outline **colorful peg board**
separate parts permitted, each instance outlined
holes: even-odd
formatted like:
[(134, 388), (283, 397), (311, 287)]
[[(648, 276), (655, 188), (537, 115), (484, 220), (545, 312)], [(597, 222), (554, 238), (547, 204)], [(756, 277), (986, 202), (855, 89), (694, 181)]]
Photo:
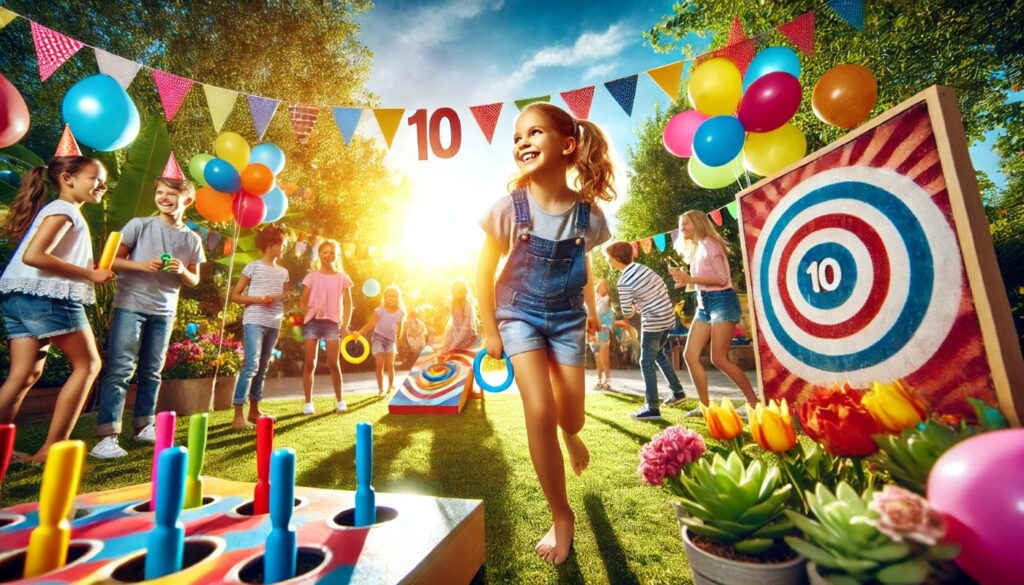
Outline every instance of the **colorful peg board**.
[(389, 402), (389, 414), (445, 414), (458, 415), (464, 407), (467, 397), (473, 392), (473, 361), (477, 353), (483, 346), (483, 338), (478, 338), (470, 348), (453, 351), (445, 364), (437, 365), (435, 350), (429, 345), (425, 347), (408, 375)]
[[(484, 509), (481, 501), (386, 493), (377, 493), (378, 525), (359, 528), (344, 525), (354, 509), (354, 492), (297, 487), (293, 520), (300, 549), (300, 568), (307, 548), (319, 551), (320, 566), (288, 583), (469, 583), (484, 563)], [(183, 511), (182, 520), (186, 527), (186, 558), (209, 555), (193, 565), (152, 583), (241, 583), (240, 572), (263, 552), (264, 541), (271, 528), (269, 516), (243, 516), (235, 511), (252, 500), (253, 484), (204, 477), (206, 506)], [(134, 507), (148, 501), (151, 485), (147, 484), (82, 495), (76, 499), (77, 517), (72, 523), (72, 548), (89, 546), (89, 551), (67, 566), (28, 582), (92, 584), (126, 582), (118, 579), (125, 565), (145, 552), (146, 536), (152, 525), (152, 513), (133, 511)], [(37, 525), (37, 504), (31, 502), (0, 511), (0, 519), (17, 520), (0, 528), (0, 569), (27, 546), (30, 531)]]

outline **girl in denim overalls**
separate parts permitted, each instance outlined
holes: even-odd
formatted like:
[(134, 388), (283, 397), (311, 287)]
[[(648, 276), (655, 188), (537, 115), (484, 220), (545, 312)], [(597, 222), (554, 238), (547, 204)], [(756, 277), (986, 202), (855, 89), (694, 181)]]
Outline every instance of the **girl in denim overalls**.
[[(578, 475), (588, 466), (589, 453), (579, 435), (584, 423), (584, 359), (586, 331), (596, 332), (598, 321), (588, 251), (611, 237), (603, 215), (595, 203), (614, 199), (613, 174), (606, 138), (594, 123), (576, 119), (559, 108), (542, 102), (528, 105), (515, 123), (513, 155), (522, 173), (513, 182), (511, 195), (496, 202), (481, 224), (487, 234), (477, 270), (477, 289), (487, 351), (491, 357), (500, 357), (504, 349), (511, 359), (523, 403), (530, 455), (553, 516), (553, 525), (535, 547), (539, 556), (557, 565), (567, 558), (574, 533), (574, 516), (567, 499), (563, 456), (557, 439), (559, 427), (574, 472)], [(509, 256), (496, 283), (496, 267), (502, 254)], [(567, 173), (572, 169), (576, 173), (575, 190), (569, 186)]]

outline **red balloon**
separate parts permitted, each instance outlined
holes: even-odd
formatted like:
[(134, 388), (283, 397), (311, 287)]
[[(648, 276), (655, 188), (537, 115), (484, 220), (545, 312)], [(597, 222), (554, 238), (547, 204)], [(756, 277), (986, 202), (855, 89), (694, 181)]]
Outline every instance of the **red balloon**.
[(261, 197), (241, 192), (234, 196), (232, 208), (235, 218), (239, 225), (243, 228), (251, 228), (262, 223), (266, 215), (266, 207)]
[(28, 131), (30, 123), (30, 114), (26, 103), (17, 88), (7, 80), (4, 76), (0, 73), (0, 148), (10, 146), (20, 141)]
[(790, 120), (799, 108), (802, 98), (802, 88), (797, 78), (787, 72), (774, 72), (764, 75), (753, 82), (744, 94), (739, 105), (737, 116), (747, 131), (754, 132), (769, 132), (780, 127)]
[(241, 186), (244, 191), (253, 195), (262, 195), (267, 193), (274, 187), (275, 183), (274, 175), (271, 169), (262, 163), (253, 163), (246, 166), (241, 173)]

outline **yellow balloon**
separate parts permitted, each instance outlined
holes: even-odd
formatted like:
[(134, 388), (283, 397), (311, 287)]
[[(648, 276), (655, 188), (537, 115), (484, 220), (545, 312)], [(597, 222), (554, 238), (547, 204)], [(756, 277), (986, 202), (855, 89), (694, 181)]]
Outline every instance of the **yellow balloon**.
[(736, 111), (742, 95), (742, 77), (736, 65), (729, 59), (719, 57), (705, 61), (694, 70), (688, 84), (688, 95), (690, 102), (695, 109), (706, 116), (730, 115)]
[(215, 144), (215, 152), (219, 158), (227, 161), (240, 173), (249, 164), (250, 147), (244, 138), (238, 134), (233, 132), (223, 132), (217, 138)]
[(764, 176), (772, 175), (804, 157), (807, 149), (806, 139), (802, 131), (791, 123), (786, 123), (782, 127), (767, 133), (749, 132), (743, 149), (744, 163), (747, 170), (753, 173)]

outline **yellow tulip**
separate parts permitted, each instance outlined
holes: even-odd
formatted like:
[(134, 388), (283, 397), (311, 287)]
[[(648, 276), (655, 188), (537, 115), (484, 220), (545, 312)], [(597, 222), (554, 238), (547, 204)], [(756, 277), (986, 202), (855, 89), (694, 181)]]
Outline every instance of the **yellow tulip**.
[(786, 452), (793, 448), (797, 442), (794, 427), (787, 403), (784, 398), (781, 403), (771, 400), (766, 408), (761, 402), (753, 410), (748, 406), (748, 416), (752, 438), (764, 449), (775, 452)]
[(743, 421), (730, 401), (723, 398), (720, 406), (712, 402), (708, 408), (701, 403), (701, 408), (707, 424), (709, 433), (713, 439), (725, 441), (733, 439), (741, 434), (743, 430)]
[(863, 396), (862, 401), (863, 405), (887, 432), (895, 434), (900, 433), (904, 428), (913, 427), (926, 418), (926, 405), (912, 393), (911, 389), (899, 380), (889, 383), (872, 382), (872, 389)]

